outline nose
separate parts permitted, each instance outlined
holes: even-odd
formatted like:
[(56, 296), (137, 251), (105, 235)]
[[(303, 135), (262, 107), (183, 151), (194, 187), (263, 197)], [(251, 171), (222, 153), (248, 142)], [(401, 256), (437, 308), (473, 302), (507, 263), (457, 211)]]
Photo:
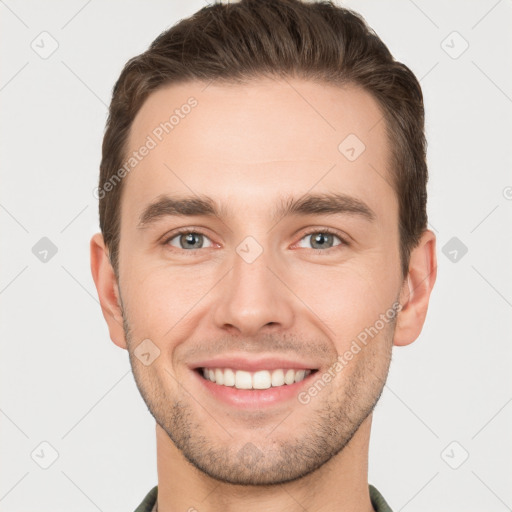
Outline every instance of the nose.
[(236, 253), (233, 262), (233, 268), (219, 284), (216, 299), (213, 303), (214, 310), (213, 315), (214, 321), (217, 327), (233, 334), (245, 336), (256, 336), (260, 331), (269, 329), (278, 330), (289, 329), (294, 320), (293, 299), (293, 294), (286, 284), (286, 277), (276, 264), (272, 264), (265, 251), (254, 261), (249, 263)]

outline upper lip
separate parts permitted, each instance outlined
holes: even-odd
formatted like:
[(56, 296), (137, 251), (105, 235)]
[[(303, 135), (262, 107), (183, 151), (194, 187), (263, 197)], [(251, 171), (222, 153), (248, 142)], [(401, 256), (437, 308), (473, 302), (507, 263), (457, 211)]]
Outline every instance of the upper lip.
[(204, 368), (230, 368), (234, 370), (243, 370), (251, 372), (259, 370), (292, 369), (314, 370), (319, 368), (315, 363), (288, 359), (289, 358), (269, 357), (261, 357), (233, 356), (225, 356), (196, 362), (189, 366), (193, 369)]

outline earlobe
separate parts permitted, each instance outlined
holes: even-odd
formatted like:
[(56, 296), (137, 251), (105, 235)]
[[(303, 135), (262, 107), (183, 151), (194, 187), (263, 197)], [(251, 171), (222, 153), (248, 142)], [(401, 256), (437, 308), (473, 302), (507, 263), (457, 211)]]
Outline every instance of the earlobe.
[(127, 347), (123, 326), (123, 320), (117, 280), (108, 256), (108, 250), (105, 245), (101, 233), (97, 233), (91, 238), (90, 247), (91, 269), (103, 314), (108, 326), (111, 340), (119, 347), (126, 349)]
[(404, 281), (400, 295), (400, 301), (402, 308), (398, 315), (394, 338), (394, 345), (405, 346), (415, 341), (421, 333), (426, 316), (431, 292), (435, 283), (437, 272), (436, 241), (435, 234), (430, 230), (425, 230), (417, 247), (411, 252), (408, 275)]

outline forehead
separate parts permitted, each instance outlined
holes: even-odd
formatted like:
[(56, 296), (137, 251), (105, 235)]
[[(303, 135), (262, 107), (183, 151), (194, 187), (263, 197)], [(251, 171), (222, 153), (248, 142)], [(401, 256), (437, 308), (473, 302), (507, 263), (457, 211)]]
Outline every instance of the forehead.
[(371, 204), (377, 215), (392, 215), (395, 222), (397, 206), (389, 172), (389, 146), (382, 113), (376, 100), (362, 89), (352, 86), (341, 87), (296, 79), (258, 79), (243, 85), (194, 82), (189, 82), (163, 87), (150, 95), (136, 116), (129, 135), (127, 158), (135, 151), (139, 154), (124, 184), (123, 203), (140, 212), (144, 205), (163, 194), (182, 195), (204, 194), (229, 204), (232, 210), (256, 209), (266, 210), (272, 197), (295, 196), (310, 192), (337, 192), (357, 197)]

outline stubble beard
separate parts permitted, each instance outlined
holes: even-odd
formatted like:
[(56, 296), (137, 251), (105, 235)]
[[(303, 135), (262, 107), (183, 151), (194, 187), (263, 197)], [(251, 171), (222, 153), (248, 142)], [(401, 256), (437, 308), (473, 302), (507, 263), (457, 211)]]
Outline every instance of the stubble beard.
[[(354, 358), (353, 362), (357, 364), (344, 388), (335, 395), (328, 386), (306, 406), (296, 402), (290, 415), (307, 414), (307, 420), (302, 423), (302, 432), (285, 432), (286, 421), (270, 435), (264, 433), (256, 436), (250, 426), (243, 442), (229, 434), (226, 428), (221, 439), (213, 437), (210, 432), (222, 429), (223, 418), (221, 414), (208, 416), (209, 424), (196, 417), (194, 411), (203, 408), (175, 379), (167, 370), (160, 377), (142, 365), (134, 355), (135, 344), (127, 317), (123, 310), (123, 325), (127, 342), (130, 362), (137, 387), (152, 416), (187, 460), (196, 468), (213, 479), (230, 484), (249, 486), (265, 486), (282, 484), (302, 478), (318, 469), (338, 454), (345, 448), (366, 418), (371, 414), (381, 395), (388, 374), (395, 322), (388, 324), (379, 337), (363, 348), (364, 356)], [(173, 397), (168, 393), (169, 385), (182, 390)], [(254, 416), (261, 419), (264, 414), (260, 411)], [(313, 415), (308, 409), (311, 404), (315, 407)], [(375, 343), (384, 344), (378, 348)]]

